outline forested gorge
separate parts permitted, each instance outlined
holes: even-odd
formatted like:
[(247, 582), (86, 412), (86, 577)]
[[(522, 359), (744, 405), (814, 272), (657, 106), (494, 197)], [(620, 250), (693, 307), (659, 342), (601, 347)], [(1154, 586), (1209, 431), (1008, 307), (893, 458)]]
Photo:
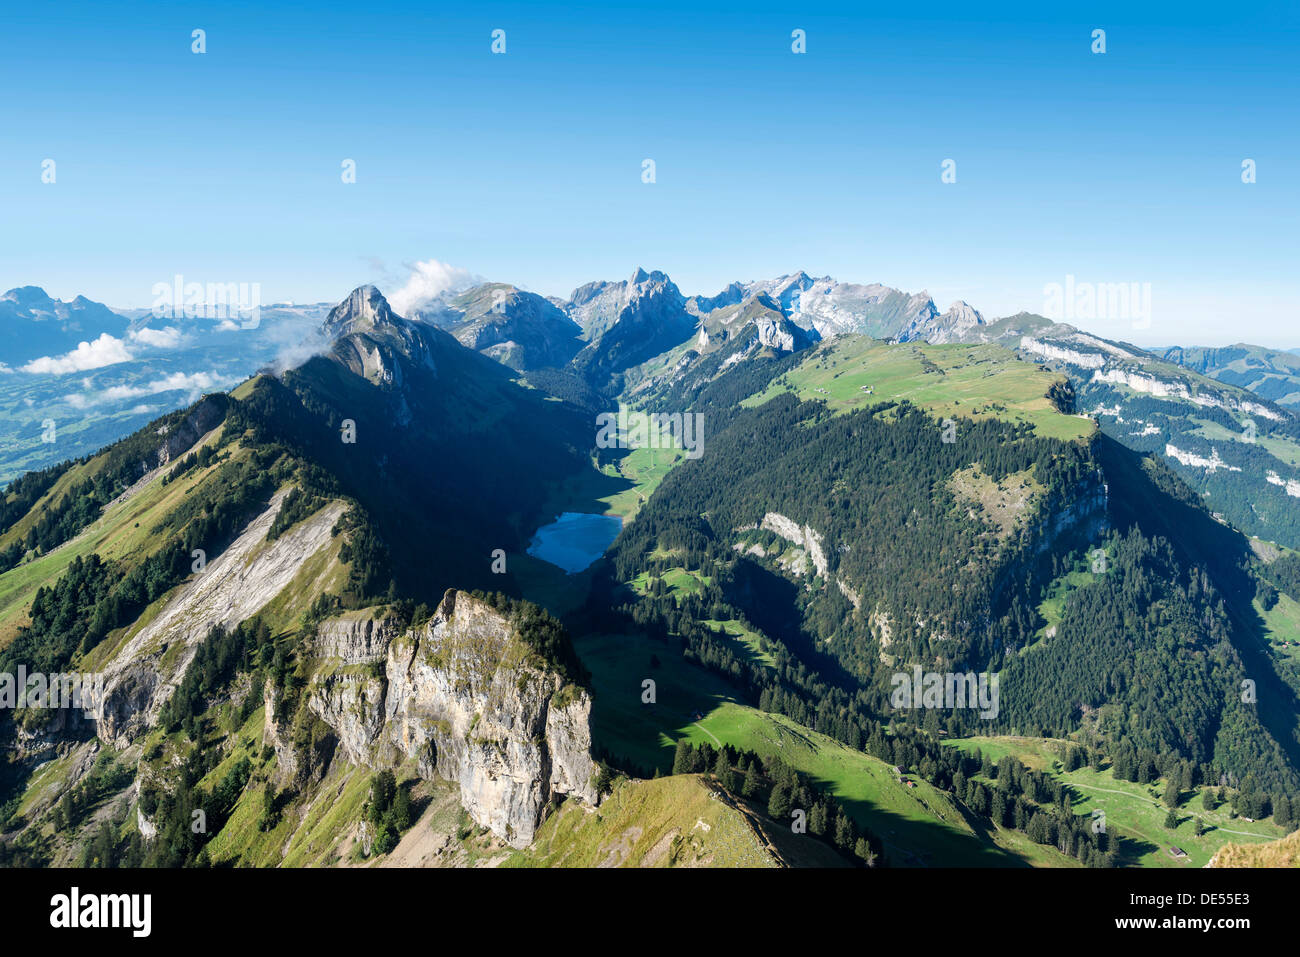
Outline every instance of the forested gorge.
[[(860, 596), (865, 613), (877, 611), (890, 622), (891, 653), (906, 659), (939, 656), (950, 663), (997, 664), (1006, 647), (1021, 647), (1031, 638), (1030, 622), (1022, 607), (1041, 570), (1034, 537), (1047, 506), (1068, 508), (1098, 477), (1083, 448), (1072, 444), (1033, 437), (1026, 430), (992, 420), (960, 420), (952, 443), (943, 440), (942, 425), (912, 406), (885, 404), (848, 415), (832, 416), (819, 404), (782, 395), (758, 409), (743, 411), (724, 432), (710, 436), (709, 454), (674, 471), (615, 544), (612, 557), (616, 580), (627, 581), (648, 567), (645, 556), (656, 550), (701, 555), (709, 550), (730, 568), (738, 529), (756, 526), (769, 511), (784, 515), (821, 535), (830, 579), (839, 579)], [(838, 663), (864, 681), (873, 673), (878, 650), (866, 625), (833, 585), (810, 592), (786, 586), (810, 636), (828, 644)], [(993, 482), (1024, 472), (1040, 492), (1024, 513), (1020, 532), (1003, 542), (991, 534), (988, 522), (968, 516), (970, 505), (957, 500), (948, 486), (953, 473), (974, 464)], [(750, 605), (750, 618), (761, 618), (772, 602), (749, 602), (744, 595), (762, 592), (742, 561), (727, 579), (730, 604)], [(657, 562), (666, 568), (677, 561), (667, 557)], [(787, 628), (781, 639), (798, 640)]]

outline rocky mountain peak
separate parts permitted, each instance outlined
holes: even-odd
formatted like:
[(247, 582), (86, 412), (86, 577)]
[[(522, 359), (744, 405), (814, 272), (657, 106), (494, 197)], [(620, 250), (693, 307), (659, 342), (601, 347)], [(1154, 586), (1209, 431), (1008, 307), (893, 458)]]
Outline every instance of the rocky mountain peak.
[(959, 336), (963, 335), (974, 327), (985, 325), (985, 321), (981, 313), (964, 300), (960, 300), (953, 303), (940, 319), (940, 323), (947, 329)]
[(397, 324), (398, 317), (392, 311), (387, 301), (374, 285), (363, 285), (353, 290), (347, 297), (331, 310), (324, 323), (323, 330), (329, 338), (334, 339), (358, 331)]
[(38, 286), (30, 285), (13, 288), (5, 292), (0, 298), (6, 301), (13, 302), (24, 308), (30, 308), (49, 305), (53, 302), (44, 289)]

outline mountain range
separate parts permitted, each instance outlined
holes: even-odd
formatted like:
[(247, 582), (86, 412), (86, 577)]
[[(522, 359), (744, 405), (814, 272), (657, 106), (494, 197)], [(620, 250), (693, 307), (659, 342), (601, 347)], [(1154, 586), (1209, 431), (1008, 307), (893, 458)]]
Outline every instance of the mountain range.
[[(60, 429), (47, 468), (16, 466), (0, 507), (0, 673), (97, 675), (80, 710), (17, 701), (0, 711), (0, 863), (138, 865), (475, 864), (1149, 866), (1170, 856), (1148, 836), (1162, 826), (1192, 860), (1205, 864), (1228, 842), (1280, 840), (1295, 827), (1300, 802), (1300, 420), (1278, 399), (1285, 358), (1141, 349), (1028, 313), (989, 321), (965, 302), (941, 312), (928, 296), (793, 275), (687, 298), (665, 273), (637, 270), (625, 281), (587, 283), (561, 302), (496, 282), (446, 292), (399, 315), (375, 286), (360, 286), (335, 305), (266, 309), (257, 329), (187, 328), (15, 290), (9, 323), (52, 323), (49, 354), (7, 358), (3, 402), (42, 411), (36, 384), (82, 415), (81, 430)], [(918, 691), (927, 675), (1001, 676), (978, 706), (931, 707)], [(119, 411), (153, 380), (212, 367), (230, 384), (164, 391), (139, 427)], [(601, 417), (619, 411), (677, 417), (676, 435), (622, 425), (604, 442)], [(703, 423), (698, 455), (687, 453), (683, 416)], [(95, 332), (104, 355), (70, 357)], [(105, 364), (73, 373), (38, 359)], [(1103, 805), (1111, 830), (1091, 826)]]

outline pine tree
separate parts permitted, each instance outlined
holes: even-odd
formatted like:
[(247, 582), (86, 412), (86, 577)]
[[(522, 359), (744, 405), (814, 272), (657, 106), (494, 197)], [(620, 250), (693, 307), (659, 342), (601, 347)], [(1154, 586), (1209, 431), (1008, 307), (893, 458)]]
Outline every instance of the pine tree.
[(1175, 829), (1178, 825), (1179, 821), (1177, 812), (1172, 807), (1168, 812), (1164, 821), (1164, 827), (1168, 829)]
[(839, 814), (835, 823), (835, 844), (845, 851), (849, 851), (855, 846), (857, 837), (856, 828), (851, 818), (846, 814)]
[(1273, 816), (1276, 824), (1289, 831), (1294, 823), (1294, 807), (1290, 799), (1285, 795), (1280, 795), (1273, 801)]
[(411, 805), (409, 788), (399, 787), (396, 792), (392, 813), (393, 823), (399, 832), (407, 830), (411, 825)]
[(677, 742), (672, 772), (675, 775), (691, 773), (694, 757), (694, 750), (688, 739), (682, 738)]
[(768, 811), (769, 816), (774, 820), (784, 824), (788, 819), (792, 810), (791, 791), (788, 785), (781, 783), (774, 787), (769, 798)]
[(730, 775), (731, 766), (726, 754), (725, 750), (720, 750), (717, 755), (712, 768), (712, 773), (720, 782), (724, 782)]

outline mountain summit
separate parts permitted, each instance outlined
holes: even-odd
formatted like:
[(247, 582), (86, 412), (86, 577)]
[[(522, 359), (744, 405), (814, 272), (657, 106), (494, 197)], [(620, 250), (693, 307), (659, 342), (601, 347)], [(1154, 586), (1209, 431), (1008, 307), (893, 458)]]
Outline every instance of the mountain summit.
[(374, 285), (363, 285), (355, 289), (341, 302), (331, 310), (324, 323), (323, 329), (331, 340), (356, 332), (372, 330), (378, 327), (397, 325), (395, 319), (400, 319), (391, 309), (386, 299)]

